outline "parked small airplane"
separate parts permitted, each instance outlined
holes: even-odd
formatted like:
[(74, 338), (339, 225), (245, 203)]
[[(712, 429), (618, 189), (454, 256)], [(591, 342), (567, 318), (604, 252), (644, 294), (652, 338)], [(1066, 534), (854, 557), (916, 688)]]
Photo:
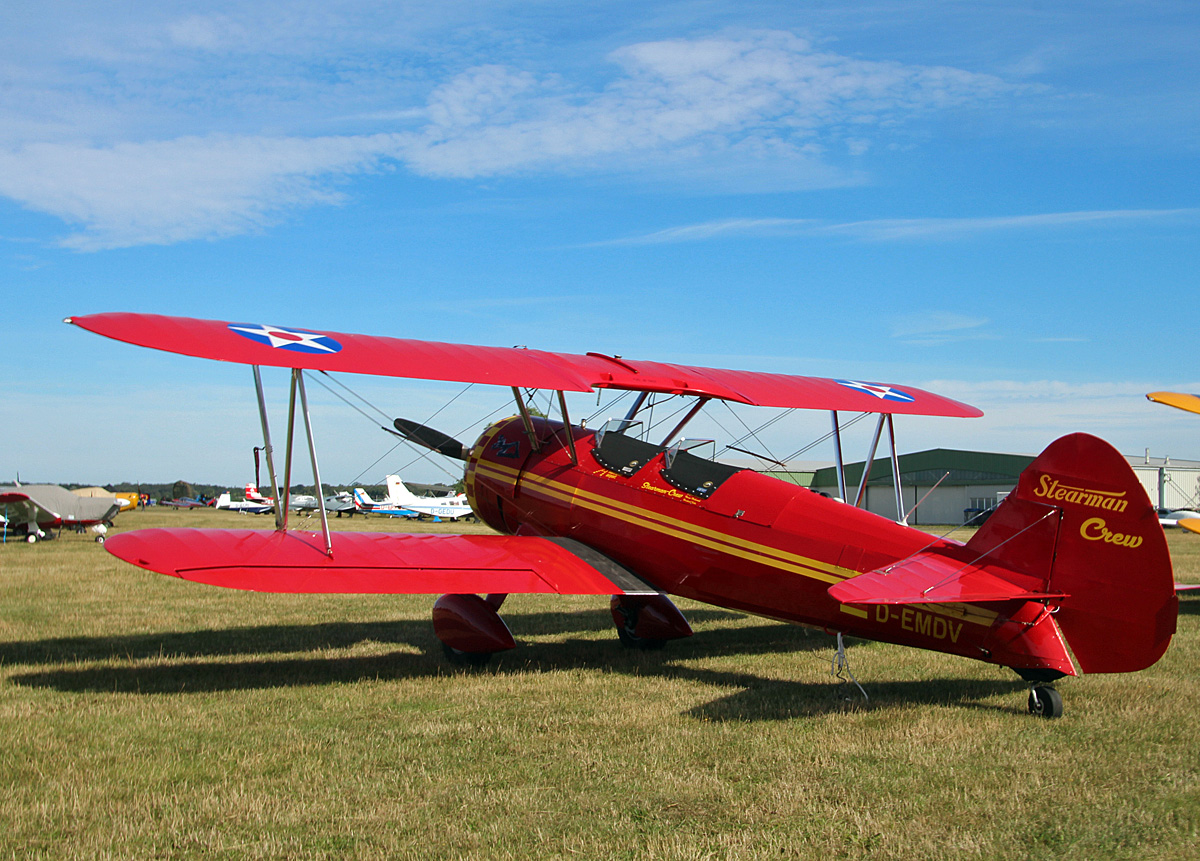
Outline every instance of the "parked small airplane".
[(1174, 510), (1164, 510), (1159, 515), (1159, 522), (1164, 528), (1181, 527), (1185, 521), (1192, 520), (1196, 520), (1200, 523), (1200, 512), (1189, 509), (1178, 509)]
[(214, 501), (203, 496), (195, 497), (182, 497), (171, 499), (164, 499), (156, 503), (161, 506), (183, 509), (203, 508), (212, 506)]
[[(383, 509), (399, 511), (403, 513), (395, 516), (418, 517), (427, 517), (439, 521), (445, 519), (457, 521), (462, 518), (474, 518), (474, 513), (465, 494), (436, 497), (421, 497), (411, 492), (397, 475), (388, 475), (385, 480), (388, 493), (387, 499), (375, 504), (375, 513), (383, 513)], [(371, 500), (360, 487), (355, 489), (356, 499)]]
[(274, 504), (273, 500), (262, 497), (253, 484), (248, 484), (244, 490), (245, 498), (241, 500), (232, 500), (230, 492), (221, 493), (212, 504), (214, 508), (237, 511), (245, 513), (262, 514), (274, 511)]
[[(1191, 394), (1160, 391), (1146, 394), (1147, 399), (1153, 402), (1165, 404), (1190, 413), (1200, 414), (1200, 396)], [(1173, 525), (1200, 534), (1200, 513), (1186, 511), (1184, 512), (1171, 512), (1164, 518), (1160, 518), (1160, 523), (1167, 527)], [(1176, 584), (1177, 590), (1200, 590), (1200, 584)]]
[(260, 504), (268, 505), (273, 507), (274, 503), (274, 499), (263, 496), (260, 492), (256, 483), (248, 483), (244, 489), (244, 495), (246, 500)]
[[(354, 497), (348, 491), (341, 491), (324, 497), (324, 507), (327, 512), (334, 513), (340, 518), (343, 514), (352, 517), (357, 511)], [(304, 495), (293, 497), (289, 503), (289, 509), (296, 511), (317, 511), (320, 506), (315, 496)]]
[[(268, 462), (275, 476), (259, 366), (290, 367), (292, 392), (285, 467), (290, 473), (297, 410), (310, 436), (304, 369), (493, 384), (512, 388), (518, 415), (493, 423), (470, 448), (459, 444), (436, 449), (463, 462), (470, 506), (498, 535), (411, 535), (330, 531), (323, 513), (321, 534), (288, 530), (286, 497), (277, 508), (277, 531), (152, 529), (117, 535), (105, 546), (118, 557), (149, 570), (215, 585), (268, 592), (357, 593), (446, 593), (433, 604), (433, 629), (450, 656), (473, 661), (516, 645), (497, 611), (508, 593), (607, 594), (618, 638), (630, 646), (653, 647), (693, 632), (667, 594), (825, 630), (842, 634), (944, 652), (1011, 668), (1030, 684), (1029, 712), (1051, 718), (1062, 713), (1062, 700), (1051, 682), (1081, 672), (1133, 672), (1156, 663), (1174, 634), (1178, 604), (1166, 540), (1150, 501), (1125, 458), (1099, 438), (1076, 432), (1054, 442), (1021, 474), (1016, 488), (964, 545), (864, 511), (845, 487), (840, 411), (878, 414), (868, 462), (887, 427), (898, 510), (903, 507), (893, 429), (895, 415), (975, 417), (980, 410), (922, 390), (880, 383), (682, 366), (606, 356), (447, 344), (260, 325), (119, 313), (68, 318), (68, 322), (108, 337), (160, 350), (252, 365)], [(749, 405), (829, 410), (842, 502), (765, 475), (698, 457), (679, 436), (690, 419), (713, 399)], [(625, 416), (596, 429), (570, 423), (565, 393), (621, 389), (639, 393)], [(689, 410), (668, 433), (650, 438), (640, 417), (649, 403), (679, 396)], [(528, 407), (527, 388), (556, 392), (560, 419), (534, 417)]]
[(94, 497), (81, 497), (57, 485), (14, 485), (0, 487), (0, 505), (7, 521), (5, 531), (24, 537), (30, 543), (53, 536), (49, 529), (68, 527), (80, 529), (91, 527), (98, 543), (104, 543), (104, 536), (114, 517), (121, 509), (116, 498)]
[(392, 504), (386, 500), (376, 502), (362, 487), (354, 488), (353, 495), (354, 504), (357, 512), (415, 519), (419, 518), (417, 512)]

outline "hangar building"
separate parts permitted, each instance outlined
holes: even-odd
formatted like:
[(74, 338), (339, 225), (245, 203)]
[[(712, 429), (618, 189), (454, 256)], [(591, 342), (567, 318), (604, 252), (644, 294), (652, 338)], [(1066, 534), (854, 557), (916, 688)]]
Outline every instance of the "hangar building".
[[(899, 455), (903, 505), (907, 512), (928, 492), (928, 496), (908, 519), (911, 525), (962, 523), (979, 512), (995, 507), (1016, 485), (1019, 473), (1034, 460), (1035, 455), (992, 453), (939, 448)], [(1126, 456), (1153, 503), (1161, 509), (1200, 508), (1200, 462), (1167, 458), (1151, 458), (1148, 453), (1143, 456)], [(890, 519), (897, 518), (890, 459), (875, 459), (867, 482), (865, 508)], [(813, 490), (833, 496), (838, 496), (836, 469), (831, 466), (813, 471), (810, 485)], [(861, 461), (845, 465), (846, 483), (850, 496), (857, 490), (864, 466)]]

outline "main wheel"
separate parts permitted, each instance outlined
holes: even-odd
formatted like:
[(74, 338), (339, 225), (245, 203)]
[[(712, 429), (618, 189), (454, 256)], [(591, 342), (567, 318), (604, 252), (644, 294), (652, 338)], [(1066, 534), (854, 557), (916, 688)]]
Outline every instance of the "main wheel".
[(667, 641), (664, 639), (659, 639), (639, 637), (634, 634), (626, 627), (619, 625), (616, 629), (619, 641), (622, 647), (632, 649), (637, 649), (646, 651), (663, 649)]
[(1028, 702), (1028, 709), (1029, 713), (1040, 717), (1051, 718), (1061, 717), (1063, 713), (1063, 706), (1062, 697), (1056, 689), (1043, 686), (1035, 686), (1030, 691)]
[(490, 660), (494, 653), (490, 652), (466, 652), (452, 647), (443, 643), (443, 650), (445, 655), (451, 662), (460, 666), (469, 667), (481, 667), (486, 665)]

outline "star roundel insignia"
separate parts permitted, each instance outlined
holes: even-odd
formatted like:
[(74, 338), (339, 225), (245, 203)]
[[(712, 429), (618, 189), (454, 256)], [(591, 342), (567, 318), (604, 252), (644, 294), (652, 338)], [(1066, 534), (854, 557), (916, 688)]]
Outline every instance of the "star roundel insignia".
[(228, 324), (229, 329), (242, 337), (273, 348), (305, 353), (328, 354), (339, 352), (342, 348), (340, 343), (327, 335), (311, 331), (259, 324)]
[(914, 396), (892, 386), (849, 380), (835, 380), (839, 385), (869, 394), (879, 399), (907, 403), (915, 401)]

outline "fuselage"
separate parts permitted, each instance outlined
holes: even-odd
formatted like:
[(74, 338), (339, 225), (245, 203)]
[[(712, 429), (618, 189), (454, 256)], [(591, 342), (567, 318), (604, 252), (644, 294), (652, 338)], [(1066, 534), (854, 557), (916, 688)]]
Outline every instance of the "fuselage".
[[(596, 432), (543, 419), (533, 419), (536, 450), (519, 417), (488, 427), (468, 455), (466, 490), (476, 514), (499, 532), (573, 538), (609, 556), (664, 592), (759, 615), (874, 639), (952, 653), (1011, 666), (1043, 666), (1041, 645), (1025, 635), (1026, 622), (1042, 612), (1041, 605), (1023, 600), (987, 604), (845, 605), (828, 596), (828, 587), (860, 573), (879, 569), (922, 550), (961, 547), (787, 482), (756, 473), (680, 456), (654, 446), (611, 437), (598, 445)], [(573, 462), (565, 437), (571, 433), (578, 462)]]

